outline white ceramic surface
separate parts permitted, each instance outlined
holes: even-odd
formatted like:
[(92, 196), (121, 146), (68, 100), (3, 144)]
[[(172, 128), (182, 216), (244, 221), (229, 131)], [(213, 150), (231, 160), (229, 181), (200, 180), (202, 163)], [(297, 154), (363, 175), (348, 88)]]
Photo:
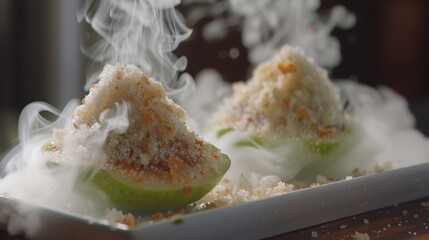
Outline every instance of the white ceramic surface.
[(0, 197), (0, 214), (19, 215), (22, 208), (33, 208), (33, 218), (41, 223), (40, 228), (32, 233), (30, 237), (42, 239), (192, 239), (258, 239), (284, 233), (329, 221), (416, 199), (429, 196), (429, 163), (426, 163), (373, 175), (345, 180), (316, 187), (292, 192), (282, 195), (248, 203), (184, 215), (179, 225), (172, 220), (164, 220), (153, 223), (147, 222), (130, 229), (122, 225), (113, 225), (101, 220), (29, 206), (6, 197)]

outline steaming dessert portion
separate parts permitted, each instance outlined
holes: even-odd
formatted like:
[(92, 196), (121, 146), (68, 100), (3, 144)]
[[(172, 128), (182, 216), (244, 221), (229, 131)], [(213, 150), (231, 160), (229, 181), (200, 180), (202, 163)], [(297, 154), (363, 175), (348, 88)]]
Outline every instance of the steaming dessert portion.
[[(232, 166), (228, 178), (235, 179), (242, 174), (256, 173), (261, 176), (268, 175), (275, 175), (286, 181), (294, 178), (303, 168), (312, 163), (322, 161), (332, 157), (333, 153), (341, 146), (351, 130), (349, 117), (343, 110), (338, 89), (328, 78), (326, 71), (318, 67), (298, 49), (286, 45), (271, 59), (257, 67), (251, 79), (244, 83), (240, 82), (233, 85), (233, 94), (225, 100), (214, 114), (212, 120), (213, 128), (217, 130), (217, 143), (232, 159)], [(244, 152), (243, 147), (248, 148)]]
[[(97, 134), (106, 133), (101, 144), (104, 151), (100, 159), (89, 158), (85, 165), (95, 165), (101, 169), (92, 176), (92, 182), (109, 196), (112, 202), (117, 206), (148, 211), (177, 208), (198, 200), (211, 190), (220, 180), (230, 165), (230, 160), (215, 147), (187, 128), (185, 121), (187, 116), (183, 109), (168, 98), (162, 85), (145, 76), (136, 66), (130, 65), (123, 66), (118, 64), (105, 66), (98, 83), (92, 86), (89, 93), (75, 110), (70, 128), (55, 130), (52, 141), (46, 149), (62, 156), (65, 144), (79, 134), (95, 129)], [(91, 143), (92, 133), (86, 133), (83, 145)], [(60, 163), (65, 160), (60, 158)]]
[(214, 117), (214, 125), (218, 128), (249, 132), (254, 135), (262, 137), (278, 138), (287, 137), (319, 140), (337, 137), (347, 127), (347, 120), (340, 104), (338, 90), (328, 79), (326, 71), (314, 65), (310, 60), (306, 58), (301, 50), (285, 46), (273, 58), (257, 67), (252, 77), (246, 83), (238, 82), (233, 85), (233, 95), (223, 103)]
[[(318, 67), (298, 49), (285, 45), (273, 58), (258, 66), (249, 81), (232, 84), (232, 95), (226, 98), (214, 113), (211, 120), (212, 126), (206, 130), (206, 137), (231, 158), (231, 166), (225, 177), (209, 194), (204, 197), (203, 201), (228, 205), (252, 201), (291, 192), (298, 189), (313, 187), (337, 181), (368, 175), (427, 161), (427, 140), (417, 130), (413, 129), (413, 119), (408, 109), (405, 99), (386, 88), (376, 89), (351, 81), (332, 83), (328, 78), (326, 71)], [(409, 141), (421, 146), (413, 149), (412, 153), (414, 157), (402, 157), (403, 143)], [(202, 87), (200, 91), (214, 91)]]

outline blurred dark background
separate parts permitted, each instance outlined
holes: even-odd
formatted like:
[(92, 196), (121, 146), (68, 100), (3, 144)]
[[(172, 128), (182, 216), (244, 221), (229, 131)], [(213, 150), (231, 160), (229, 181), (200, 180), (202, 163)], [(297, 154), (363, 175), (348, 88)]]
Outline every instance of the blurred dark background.
[[(76, 14), (80, 1), (60, 0), (0, 0), (0, 153), (11, 144), (11, 140), (16, 136), (17, 118), (22, 108), (30, 102), (43, 101), (61, 109), (72, 98), (83, 96), (83, 84), (85, 80), (85, 67), (87, 60), (81, 55), (80, 44), (83, 34), (88, 34), (88, 28), (77, 23)], [(333, 34), (341, 41), (342, 63), (331, 71), (332, 78), (352, 78), (371, 86), (386, 85), (408, 98), (412, 110), (417, 119), (417, 127), (429, 136), (429, 1), (421, 0), (379, 0), (367, 1), (345, 0), (322, 0), (321, 11), (338, 4), (343, 5), (357, 16), (357, 23), (352, 29), (346, 30), (335, 29)], [(187, 71), (194, 76), (203, 68), (217, 68), (226, 80), (231, 82), (246, 79), (249, 75), (251, 68), (246, 55), (246, 50), (241, 43), (240, 31), (230, 31), (224, 40), (207, 43), (203, 39), (200, 28), (211, 19), (206, 18), (193, 26), (194, 32), (189, 40), (181, 45), (177, 51), (178, 55), (186, 55), (189, 61)], [(231, 49), (237, 49), (240, 54), (232, 59), (226, 53)], [(185, 16), (192, 6), (179, 7)]]

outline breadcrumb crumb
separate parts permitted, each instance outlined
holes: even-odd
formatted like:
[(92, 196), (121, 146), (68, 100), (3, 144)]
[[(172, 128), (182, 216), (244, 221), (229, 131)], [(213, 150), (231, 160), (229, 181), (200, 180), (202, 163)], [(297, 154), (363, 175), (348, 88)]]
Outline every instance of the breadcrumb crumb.
[(122, 211), (115, 208), (109, 208), (105, 210), (103, 215), (102, 218), (110, 222), (115, 223), (119, 223), (127, 225), (131, 227), (136, 225), (137, 223), (136, 219), (134, 215), (130, 213), (123, 213)]
[(356, 233), (350, 236), (355, 240), (370, 240), (370, 238), (368, 234), (366, 233), (354, 232)]

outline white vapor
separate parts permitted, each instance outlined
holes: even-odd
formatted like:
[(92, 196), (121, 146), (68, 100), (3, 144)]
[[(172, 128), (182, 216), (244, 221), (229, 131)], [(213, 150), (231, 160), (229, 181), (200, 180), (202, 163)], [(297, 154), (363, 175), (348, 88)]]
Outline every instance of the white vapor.
[[(137, 65), (147, 75), (164, 84), (168, 95), (173, 98), (185, 98), (193, 88), (193, 80), (191, 76), (185, 73), (179, 76), (179, 72), (184, 71), (187, 65), (186, 57), (177, 57), (173, 53), (180, 43), (189, 37), (192, 31), (183, 23), (182, 18), (174, 8), (181, 1), (173, 0), (164, 0), (160, 1), (150, 0), (125, 0), (121, 1), (107, 0), (100, 1), (86, 0), (77, 14), (78, 21), (86, 21), (99, 36), (99, 40), (91, 45), (82, 48), (85, 55), (96, 62), (113, 64), (117, 63)], [(88, 67), (89, 75), (86, 89), (97, 80), (97, 75), (100, 69), (92, 65)]]

